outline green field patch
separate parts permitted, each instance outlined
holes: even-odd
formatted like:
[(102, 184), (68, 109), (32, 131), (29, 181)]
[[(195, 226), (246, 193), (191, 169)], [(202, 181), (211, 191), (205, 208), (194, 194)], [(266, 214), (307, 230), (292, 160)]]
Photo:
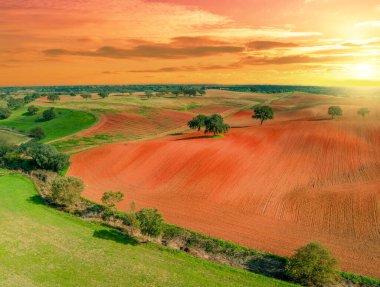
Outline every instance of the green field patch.
[(0, 235), (0, 278), (1, 286), (132, 286), (136, 287), (143, 286), (177, 286), (216, 286), (294, 286), (287, 283), (226, 266), (199, 259), (182, 252), (173, 250), (153, 244), (139, 244), (133, 239), (116, 230), (78, 219), (44, 205), (33, 184), (29, 179), (17, 174), (0, 175), (0, 222), (2, 231)]
[(93, 114), (81, 111), (57, 108), (55, 109), (57, 113), (57, 118), (47, 121), (42, 121), (42, 112), (48, 108), (40, 107), (39, 112), (35, 115), (30, 115), (26, 112), (26, 108), (24, 108), (14, 111), (8, 119), (0, 120), (0, 126), (3, 126), (15, 129), (26, 133), (35, 127), (41, 127), (47, 136), (41, 142), (46, 142), (64, 137), (73, 134), (82, 130), (88, 128), (96, 122), (96, 118)]
[(29, 141), (32, 138), (30, 138), (25, 135), (19, 133), (4, 129), (0, 128), (0, 144), (13, 145), (18, 145), (25, 142)]

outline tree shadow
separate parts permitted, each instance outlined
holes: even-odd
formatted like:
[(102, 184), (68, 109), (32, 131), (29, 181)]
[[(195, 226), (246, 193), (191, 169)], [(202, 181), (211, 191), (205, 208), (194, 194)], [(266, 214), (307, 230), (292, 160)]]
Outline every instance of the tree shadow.
[(138, 245), (138, 241), (135, 239), (131, 237), (129, 237), (125, 234), (117, 230), (113, 229), (104, 229), (102, 230), (98, 230), (94, 231), (93, 236), (93, 237), (105, 240), (110, 240), (121, 244), (130, 245), (134, 245), (132, 246)]
[(277, 257), (278, 256), (268, 254), (268, 255), (265, 254), (256, 255), (251, 258), (244, 264), (248, 270), (254, 273), (260, 274), (265, 276), (283, 280), (287, 278), (285, 271), (286, 259)]
[(45, 205), (45, 203), (43, 199), (40, 195), (36, 195), (29, 197), (27, 200), (28, 203), (30, 203), (38, 205)]
[(212, 136), (204, 135), (200, 136), (198, 136), (185, 138), (175, 139), (177, 141), (190, 140), (203, 139), (208, 138), (212, 138)]
[(28, 112), (24, 112), (23, 114), (22, 112), (22, 116), (32, 116), (34, 115)]
[(323, 118), (313, 119), (309, 119), (309, 121), (328, 121), (333, 119), (330, 117), (327, 118)]
[(185, 134), (183, 132), (180, 132), (176, 133), (168, 134), (171, 136), (177, 136)]

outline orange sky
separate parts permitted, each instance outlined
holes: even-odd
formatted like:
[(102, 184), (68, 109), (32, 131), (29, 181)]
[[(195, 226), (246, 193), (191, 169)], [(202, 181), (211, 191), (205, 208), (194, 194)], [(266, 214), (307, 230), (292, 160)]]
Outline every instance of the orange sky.
[(219, 0), (20, 0), (0, 0), (0, 85), (119, 84), (152, 83), (284, 84), (380, 86), (380, 0), (374, 0)]

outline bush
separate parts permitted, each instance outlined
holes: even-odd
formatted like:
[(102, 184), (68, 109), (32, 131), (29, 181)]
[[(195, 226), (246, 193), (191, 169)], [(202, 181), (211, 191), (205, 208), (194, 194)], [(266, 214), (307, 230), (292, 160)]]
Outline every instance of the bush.
[(325, 286), (335, 281), (337, 277), (335, 269), (337, 265), (337, 261), (332, 256), (329, 251), (317, 243), (310, 243), (305, 246), (298, 249), (296, 253), (289, 260), (286, 266), (286, 274), (295, 282), (305, 286)]
[(20, 108), (25, 105), (24, 99), (20, 98), (16, 98), (10, 97), (8, 100), (7, 104), (9, 109), (13, 110), (16, 109)]
[(31, 115), (35, 115), (39, 110), (39, 108), (33, 105), (32, 105), (27, 108), (29, 109), (27, 109), (29, 114)]
[(44, 131), (41, 127), (36, 127), (30, 130), (30, 136), (31, 136), (36, 139), (39, 140), (40, 140), (46, 137), (46, 135)]
[(51, 108), (49, 109), (44, 111), (42, 115), (43, 119), (43, 120), (48, 121), (53, 119), (57, 117), (57, 115), (54, 109), (55, 108)]
[(136, 213), (136, 216), (140, 223), (140, 229), (142, 234), (153, 237), (158, 237), (162, 234), (164, 227), (164, 220), (162, 216), (158, 211), (157, 209), (152, 209), (146, 208), (148, 209), (143, 209)]
[(52, 183), (52, 192), (51, 197), (54, 203), (58, 205), (64, 206), (70, 209), (76, 205), (80, 199), (81, 194), (84, 190), (84, 185), (82, 181), (78, 178), (72, 177), (57, 177)]
[(51, 94), (47, 96), (47, 99), (51, 101), (55, 101), (60, 100), (60, 96), (56, 94)]
[(101, 199), (102, 203), (109, 208), (114, 211), (116, 208), (116, 204), (124, 199), (124, 194), (121, 192), (117, 192), (109, 191), (104, 193)]
[(11, 113), (10, 109), (2, 107), (0, 107), (0, 119), (7, 119), (11, 114)]

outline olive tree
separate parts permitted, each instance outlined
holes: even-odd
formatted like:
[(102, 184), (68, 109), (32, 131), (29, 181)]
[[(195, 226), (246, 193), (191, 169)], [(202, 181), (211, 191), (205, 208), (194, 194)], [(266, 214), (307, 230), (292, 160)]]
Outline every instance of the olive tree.
[(342, 108), (339, 106), (330, 106), (328, 109), (328, 114), (331, 115), (332, 119), (336, 118), (334, 117), (337, 116), (342, 116), (343, 114)]
[(157, 209), (153, 209), (147, 208), (141, 210), (136, 213), (137, 218), (140, 223), (140, 229), (142, 234), (145, 235), (152, 237), (157, 237), (161, 235), (163, 231), (164, 225), (164, 220), (162, 216), (158, 211)]
[(65, 207), (71, 209), (77, 204), (80, 199), (80, 195), (84, 190), (84, 185), (82, 181), (78, 178), (74, 177), (58, 177), (52, 182), (51, 189), (51, 197), (54, 203)]
[(337, 265), (337, 261), (333, 257), (329, 251), (318, 243), (312, 242), (298, 249), (294, 255), (289, 259), (285, 268), (288, 276), (295, 282), (305, 286), (325, 286), (335, 281), (337, 276), (335, 269)]
[(268, 106), (258, 106), (253, 109), (254, 114), (252, 116), (252, 118), (261, 120), (260, 125), (262, 125), (265, 120), (273, 119), (274, 117), (274, 111), (272, 107)]
[(205, 134), (209, 133), (213, 133), (214, 136), (221, 133), (227, 133), (230, 128), (230, 126), (229, 125), (224, 123), (224, 120), (222, 116), (218, 114), (213, 114), (212, 116), (208, 117), (205, 121)]
[(46, 110), (42, 113), (42, 116), (43, 120), (48, 121), (53, 119), (57, 117), (57, 115), (54, 109), (55, 108), (51, 108)]
[(363, 117), (363, 118), (369, 114), (369, 112), (370, 112), (368, 108), (361, 108), (357, 111), (358, 115), (359, 115)]
[(188, 127), (192, 129), (197, 129), (199, 132), (201, 128), (205, 126), (205, 121), (206, 121), (208, 117), (202, 114), (199, 114), (199, 115), (195, 117), (187, 123)]
[(47, 99), (54, 102), (55, 101), (60, 100), (60, 96), (56, 94), (49, 94), (47, 97)]

